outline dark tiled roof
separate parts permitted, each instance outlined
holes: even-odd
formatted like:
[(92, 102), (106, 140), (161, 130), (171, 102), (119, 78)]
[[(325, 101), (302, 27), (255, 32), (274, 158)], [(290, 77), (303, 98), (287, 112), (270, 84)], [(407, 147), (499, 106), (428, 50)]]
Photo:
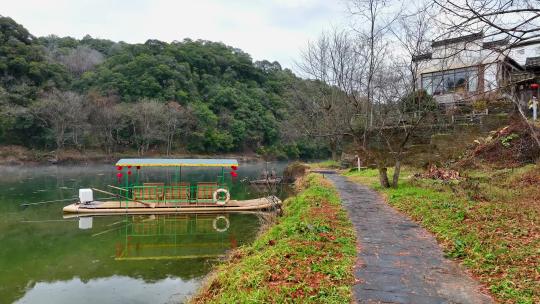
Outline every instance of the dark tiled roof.
[(457, 43), (462, 42), (468, 42), (477, 40), (483, 38), (484, 35), (483, 32), (478, 32), (480, 33), (475, 33), (458, 37), (441, 40), (437, 41), (433, 41), (431, 45), (433, 47), (437, 47), (445, 45)]
[(531, 45), (540, 44), (540, 39), (536, 39), (534, 40), (526, 40), (515, 44), (511, 47), (516, 47), (527, 46)]
[(482, 46), (485, 49), (490, 49), (495, 48), (501, 46), (505, 46), (509, 43), (509, 39), (507, 38), (503, 38), (505, 39), (501, 39), (492, 41), (488, 41), (483, 43)]
[(422, 54), (416, 55), (412, 57), (412, 61), (415, 62), (419, 61), (428, 60), (432, 59), (432, 53), (424, 53), (426, 54)]
[(535, 68), (540, 68), (540, 57), (527, 57), (526, 60), (525, 64), (526, 68), (534, 67)]

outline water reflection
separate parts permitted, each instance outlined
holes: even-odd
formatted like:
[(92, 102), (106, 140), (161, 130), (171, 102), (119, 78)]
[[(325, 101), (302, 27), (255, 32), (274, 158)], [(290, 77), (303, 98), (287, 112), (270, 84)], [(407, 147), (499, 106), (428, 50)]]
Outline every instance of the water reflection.
[(177, 278), (167, 278), (153, 282), (146, 282), (141, 279), (124, 276), (110, 276), (112, 277), (93, 279), (85, 282), (79, 278), (64, 281), (46, 282), (39, 282), (20, 299), (14, 303), (20, 304), (27, 303), (54, 304), (66, 304), (71, 303), (84, 304), (88, 304), (149, 303), (179, 303), (186, 300), (198, 284), (198, 280), (190, 280), (184, 281)]
[[(77, 189), (90, 186), (103, 188), (115, 182), (115, 167), (108, 165), (80, 166), (0, 167), (0, 254), (0, 303), (156, 303), (179, 302), (184, 295), (194, 291), (202, 278), (211, 268), (216, 256), (222, 255), (229, 249), (253, 241), (260, 225), (261, 217), (253, 214), (206, 215), (167, 215), (151, 216), (121, 215), (97, 217), (63, 218), (61, 209), (77, 193)], [(237, 181), (231, 185), (231, 193), (235, 199), (248, 199), (263, 196), (255, 190)], [(254, 163), (242, 165), (239, 171), (241, 177), (255, 178), (264, 165)], [(215, 176), (215, 171), (194, 169), (182, 172), (187, 180), (204, 180), (206, 176)], [(148, 180), (166, 179), (167, 171), (147, 170)], [(33, 205), (21, 207), (25, 203)], [(41, 204), (33, 203), (54, 201)]]
[(91, 229), (93, 225), (93, 218), (91, 217), (80, 217), (79, 220), (79, 229), (84, 230)]
[(123, 241), (116, 243), (115, 260), (142, 260), (212, 258), (223, 256), (226, 251), (239, 245), (236, 234), (237, 230), (234, 222), (235, 218), (227, 214), (221, 215), (189, 214), (188, 215), (175, 214), (171, 215), (131, 216), (126, 216), (125, 225), (121, 230), (123, 235)]

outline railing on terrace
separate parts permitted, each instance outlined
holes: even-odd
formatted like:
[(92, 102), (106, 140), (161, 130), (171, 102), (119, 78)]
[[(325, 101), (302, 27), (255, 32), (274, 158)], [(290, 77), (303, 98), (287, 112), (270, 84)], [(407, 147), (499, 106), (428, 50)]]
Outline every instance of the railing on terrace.
[[(134, 186), (120, 187), (123, 193), (122, 196), (135, 202), (154, 203), (158, 206), (162, 205), (167, 206), (194, 205), (217, 205), (213, 198), (215, 191), (219, 189), (228, 189), (227, 185), (213, 182), (200, 182), (196, 184), (192, 184), (185, 182), (181, 182), (168, 185), (161, 183), (146, 183), (141, 186)], [(224, 200), (225, 194), (223, 193), (218, 193), (217, 200)], [(130, 202), (124, 199), (120, 202)]]

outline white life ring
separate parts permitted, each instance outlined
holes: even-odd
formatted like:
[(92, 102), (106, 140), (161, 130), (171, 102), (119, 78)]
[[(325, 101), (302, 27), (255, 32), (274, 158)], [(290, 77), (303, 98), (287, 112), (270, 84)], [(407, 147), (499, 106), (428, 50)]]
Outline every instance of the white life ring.
[[(219, 188), (221, 189), (217, 189), (213, 194), (213, 202), (217, 204), (222, 206), (228, 203), (230, 199), (230, 195), (229, 191), (223, 188)], [(225, 200), (218, 200), (218, 194), (221, 193), (225, 193), (226, 197), (225, 196)]]
[[(223, 232), (227, 231), (230, 225), (229, 219), (224, 216), (217, 216), (213, 221), (213, 229), (217, 231), (218, 232)], [(221, 219), (225, 220), (225, 227), (223, 228), (218, 228), (217, 226), (217, 222)]]

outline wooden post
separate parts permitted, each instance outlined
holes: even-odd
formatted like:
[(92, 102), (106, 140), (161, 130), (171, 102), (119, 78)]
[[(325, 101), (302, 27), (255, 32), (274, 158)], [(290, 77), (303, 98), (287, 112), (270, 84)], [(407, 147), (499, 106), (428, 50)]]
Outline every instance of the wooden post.
[(532, 106), (533, 114), (533, 121), (536, 121), (537, 119), (537, 115), (538, 101), (536, 96), (533, 96)]

